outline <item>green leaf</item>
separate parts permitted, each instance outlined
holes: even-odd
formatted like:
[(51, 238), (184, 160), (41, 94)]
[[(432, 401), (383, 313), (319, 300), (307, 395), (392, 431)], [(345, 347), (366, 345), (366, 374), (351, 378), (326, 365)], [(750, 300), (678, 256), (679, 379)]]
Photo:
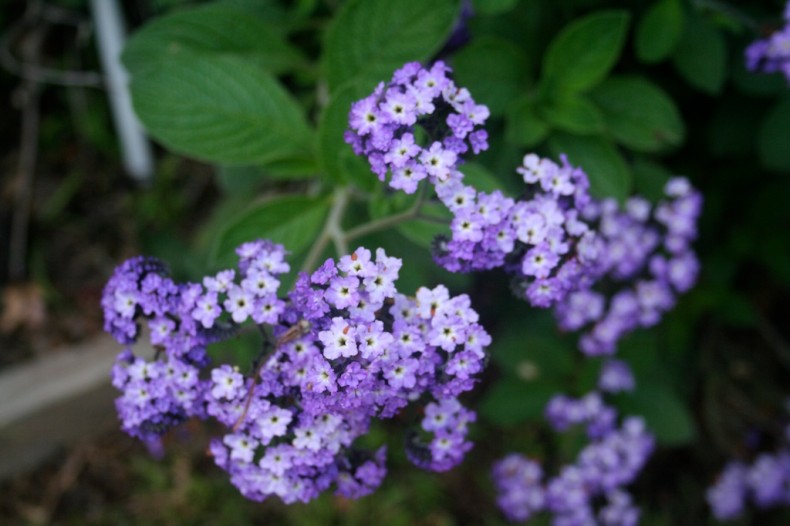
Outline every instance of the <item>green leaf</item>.
[(355, 155), (350, 145), (346, 144), (343, 137), (345, 131), (348, 127), (348, 116), (352, 103), (362, 96), (356, 84), (349, 84), (335, 92), (320, 118), (318, 130), (319, 158), (322, 169), (329, 181), (349, 183), (361, 189), (371, 191), (381, 184), (377, 177), (372, 171), (366, 159), (362, 156)]
[(756, 327), (759, 322), (759, 317), (756, 307), (749, 298), (742, 294), (729, 290), (722, 290), (720, 299), (712, 307), (711, 311), (725, 323), (732, 326), (747, 329)]
[(658, 152), (678, 145), (684, 140), (685, 128), (679, 112), (672, 99), (654, 84), (643, 78), (634, 76), (609, 78), (591, 92), (591, 96), (601, 109), (607, 126), (615, 140), (635, 151), (648, 152)]
[(637, 57), (643, 62), (648, 63), (660, 62), (670, 56), (680, 41), (683, 32), (684, 16), (682, 6), (679, 0), (660, 0), (654, 3), (641, 19), (636, 29), (635, 36), (635, 49)]
[(663, 384), (640, 384), (634, 392), (619, 396), (615, 404), (624, 416), (633, 415), (640, 415), (644, 417), (648, 429), (654, 433), (659, 444), (670, 446), (676, 446), (686, 444), (692, 441), (696, 435), (696, 427), (689, 409), (678, 395), (668, 385)]
[(474, 12), (483, 15), (496, 15), (508, 12), (514, 8), (518, 4), (518, 0), (473, 0), (473, 6)]
[[(404, 192), (392, 192), (385, 185), (377, 184), (368, 201), (368, 213), (371, 219), (377, 219), (405, 212), (410, 208), (415, 205), (417, 198), (417, 194), (407, 194)], [(421, 185), (428, 185), (427, 181)]]
[(218, 187), (223, 191), (225, 195), (242, 197), (246, 195), (254, 195), (259, 188), (265, 177), (260, 167), (254, 166), (218, 166), (215, 175), (215, 179)]
[(695, 14), (688, 17), (682, 37), (673, 55), (673, 64), (680, 75), (693, 87), (710, 94), (716, 94), (720, 92), (723, 86), (727, 73), (726, 54), (726, 46), (723, 35), (711, 24), (699, 15)]
[[(227, 5), (246, 12), (258, 17), (264, 20), (274, 28), (280, 31), (284, 31), (290, 29), (290, 24), (294, 19), (298, 19), (300, 13), (298, 6), (293, 6), (289, 9), (285, 9), (280, 0), (214, 0), (213, 5)], [(192, 0), (180, 0), (186, 3), (196, 3)], [(302, 3), (300, 0), (296, 4)]]
[(553, 128), (581, 135), (589, 135), (599, 133), (605, 129), (603, 116), (597, 107), (582, 95), (577, 95), (549, 101), (545, 106), (539, 108), (541, 116)]
[(305, 62), (304, 58), (298, 50), (286, 43), (277, 30), (250, 12), (231, 5), (218, 5), (214, 4), (181, 11), (156, 18), (134, 34), (127, 43), (123, 53), (123, 62), (133, 77), (165, 66), (167, 60), (180, 56), (184, 53), (194, 53), (200, 55), (231, 55), (245, 58), (272, 73), (281, 73)]
[(162, 67), (133, 79), (131, 89), (135, 111), (150, 134), (170, 148), (180, 153), (210, 161), (228, 164), (256, 164), (311, 156), (313, 147), (311, 131), (299, 106), (273, 77), (252, 63), (235, 57), (205, 56), (185, 53), (162, 60)]
[(603, 80), (619, 58), (625, 41), (630, 15), (621, 9), (593, 13), (571, 23), (550, 43), (543, 62), (543, 82), (545, 90), (552, 92), (556, 90), (566, 93), (581, 92), (593, 87)]
[(443, 45), (455, 22), (457, 10), (455, 2), (448, 0), (350, 0), (345, 2), (327, 33), (324, 58), (330, 90), (334, 91), (347, 82), (357, 82), (366, 89), (371, 88), (378, 82), (387, 80), (395, 69), (410, 61), (421, 61), (429, 58)]
[(528, 421), (541, 419), (546, 405), (551, 398), (557, 393), (557, 386), (533, 382), (528, 382), (511, 378), (506, 378), (499, 381), (489, 390), (485, 394), (479, 406), (480, 414), (494, 423), (501, 426), (512, 426)]
[(786, 77), (780, 72), (768, 73), (752, 71), (747, 69), (745, 60), (734, 60), (731, 66), (731, 78), (734, 85), (741, 93), (761, 97), (770, 97), (781, 96), (786, 92), (788, 87)]
[(633, 161), (632, 168), (634, 179), (634, 192), (650, 200), (654, 203), (665, 197), (663, 190), (667, 182), (673, 175), (668, 169), (661, 165), (644, 158), (638, 158)]
[(556, 385), (556, 389), (562, 389), (573, 371), (573, 358), (575, 349), (566, 342), (557, 337), (556, 324), (553, 318), (542, 313), (530, 312), (531, 318), (526, 322), (510, 316), (504, 328), (493, 341), (490, 351), (492, 358), (500, 367), (504, 375), (516, 377), (524, 381), (538, 381)]
[(297, 255), (314, 241), (322, 227), (329, 210), (330, 202), (327, 197), (309, 197), (293, 195), (270, 199), (254, 205), (242, 213), (229, 223), (214, 243), (213, 258), (219, 262), (233, 262), (235, 248), (243, 243), (260, 238), (265, 238), (284, 245), (289, 252)]
[(630, 193), (632, 183), (630, 170), (622, 156), (614, 145), (605, 139), (597, 136), (577, 136), (564, 133), (555, 133), (549, 140), (549, 146), (554, 155), (565, 153), (572, 165), (581, 167), (589, 177), (591, 194), (597, 198), (614, 197), (622, 202)]
[(774, 170), (790, 172), (790, 99), (785, 99), (773, 107), (765, 117), (760, 128), (758, 138), (758, 148), (761, 161), (768, 167)]
[(472, 162), (468, 162), (459, 166), (459, 170), (464, 174), (464, 182), (472, 186), (478, 191), (491, 193), (497, 190), (503, 191), (502, 184), (493, 173), (492, 173), (485, 167), (477, 163)]
[(317, 163), (317, 159), (312, 155), (308, 156), (299, 156), (271, 162), (267, 163), (262, 169), (265, 175), (268, 177), (279, 179), (300, 179), (309, 178), (319, 173), (320, 169)]
[(452, 218), (452, 214), (442, 203), (427, 203), (422, 205), (421, 210), (421, 214), (441, 220), (446, 220), (446, 223), (418, 218), (406, 221), (397, 225), (397, 230), (405, 237), (414, 243), (424, 248), (430, 248), (434, 238), (438, 235), (449, 235), (449, 225)]
[(508, 103), (527, 88), (528, 60), (526, 54), (516, 45), (506, 40), (489, 36), (474, 39), (455, 54), (452, 61), (454, 78), (457, 85), (466, 87), (473, 95), (476, 102), (486, 105), (494, 116), (503, 114)]
[(538, 114), (536, 103), (527, 96), (523, 96), (512, 103), (505, 117), (506, 118), (505, 135), (507, 141), (518, 146), (532, 147), (540, 143), (547, 135), (549, 131), (549, 126)]
[(314, 161), (306, 159), (289, 159), (268, 164), (264, 166), (246, 165), (221, 165), (217, 167), (216, 179), (219, 187), (230, 195), (239, 196), (254, 196), (264, 182), (274, 179), (289, 180), (309, 178), (320, 172)]

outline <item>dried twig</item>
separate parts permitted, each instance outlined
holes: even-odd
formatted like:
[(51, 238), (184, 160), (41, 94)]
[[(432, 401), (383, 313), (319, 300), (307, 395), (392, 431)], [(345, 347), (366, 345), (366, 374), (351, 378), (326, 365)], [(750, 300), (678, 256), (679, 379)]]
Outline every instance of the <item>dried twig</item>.
[(47, 83), (68, 86), (89, 87), (100, 88), (104, 86), (103, 76), (99, 72), (91, 71), (76, 71), (55, 69), (44, 67), (38, 57), (31, 57), (23, 52), (21, 59), (16, 57), (12, 50), (17, 43), (22, 40), (27, 32), (36, 32), (40, 27), (41, 20), (48, 23), (44, 25), (62, 24), (73, 25), (77, 28), (77, 37), (80, 42), (86, 40), (90, 33), (90, 24), (83, 18), (77, 16), (65, 10), (36, 1), (31, 1), (25, 15), (8, 29), (0, 41), (0, 64), (7, 70), (23, 79), (39, 84)]
[[(38, 149), (38, 141), (40, 118), (39, 98), (40, 92), (40, 83), (26, 74), (17, 93), (22, 110), (22, 122), (20, 136), (20, 145), (16, 176), (14, 213), (12, 218), (9, 261), (9, 276), (12, 281), (20, 281), (24, 279), (26, 271), (27, 243), (30, 211), (32, 202), (32, 189)], [(28, 35), (22, 47), (22, 52), (25, 59), (23, 70), (29, 70), (39, 61), (41, 45), (44, 37), (44, 29), (39, 28)], [(35, 9), (36, 3), (33, 3), (25, 17), (30, 16), (30, 12)]]

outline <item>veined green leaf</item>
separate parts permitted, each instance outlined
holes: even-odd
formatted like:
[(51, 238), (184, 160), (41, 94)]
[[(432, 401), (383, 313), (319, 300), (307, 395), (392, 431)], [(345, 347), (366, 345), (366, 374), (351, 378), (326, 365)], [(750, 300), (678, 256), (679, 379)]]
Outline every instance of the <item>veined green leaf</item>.
[(296, 158), (310, 158), (313, 154), (313, 136), (301, 108), (276, 79), (253, 63), (236, 57), (209, 56), (184, 53), (162, 60), (162, 67), (134, 78), (131, 85), (134, 108), (142, 122), (151, 135), (173, 150), (197, 158), (227, 164), (258, 164)]
[(612, 10), (594, 13), (577, 20), (565, 27), (550, 44), (543, 60), (542, 82), (547, 91), (558, 90), (563, 93), (582, 92), (600, 83), (618, 60), (624, 44), (630, 18), (629, 14), (621, 10)]
[(775, 170), (790, 172), (790, 137), (788, 133), (790, 129), (790, 99), (785, 99), (773, 107), (765, 117), (760, 128), (758, 138), (758, 148), (761, 160), (768, 167)]
[(488, 36), (474, 39), (455, 54), (452, 60), (454, 78), (457, 85), (466, 87), (472, 94), (476, 102), (487, 105), (492, 115), (499, 115), (505, 112), (507, 104), (524, 90), (528, 83), (528, 60), (526, 54), (516, 45), (506, 40)]
[(688, 17), (682, 37), (673, 55), (673, 63), (679, 74), (693, 87), (710, 94), (715, 94), (719, 93), (725, 81), (727, 70), (726, 44), (723, 36), (719, 30), (698, 14)]
[(609, 78), (591, 92), (591, 97), (602, 110), (606, 125), (616, 141), (634, 150), (644, 152), (658, 152), (679, 145), (684, 138), (685, 130), (680, 114), (672, 99), (657, 86), (644, 78), (633, 76)]
[(511, 104), (506, 114), (505, 137), (508, 142), (519, 146), (530, 147), (537, 145), (546, 137), (549, 131), (549, 126), (538, 113), (536, 102), (526, 96), (522, 96)]
[(303, 63), (305, 59), (299, 50), (288, 44), (276, 29), (248, 11), (228, 4), (214, 4), (180, 11), (156, 18), (135, 33), (129, 40), (123, 52), (123, 62), (133, 77), (164, 66), (163, 61), (179, 56), (183, 53), (194, 53), (200, 55), (219, 55), (243, 57), (276, 74)]
[[(426, 203), (421, 208), (422, 214), (429, 216), (433, 220), (427, 220), (420, 218), (411, 219), (402, 223), (397, 226), (398, 231), (405, 237), (419, 246), (426, 248), (430, 248), (435, 237), (442, 234), (449, 235), (449, 225), (452, 218), (452, 215), (446, 207), (440, 203)], [(441, 220), (446, 220), (446, 223), (442, 223)]]
[(327, 34), (324, 60), (331, 92), (349, 82), (358, 82), (366, 89), (371, 88), (378, 82), (387, 80), (393, 71), (409, 61), (420, 61), (428, 58), (439, 49), (449, 34), (456, 19), (457, 4), (450, 0), (348, 0), (341, 8)]
[(589, 135), (602, 132), (605, 128), (603, 115), (599, 109), (583, 95), (575, 95), (548, 101), (545, 105), (538, 106), (539, 113), (552, 128), (581, 135)]
[(362, 96), (356, 84), (350, 83), (334, 93), (328, 105), (324, 108), (319, 123), (318, 137), (319, 149), (319, 158), (323, 172), (329, 181), (350, 183), (361, 189), (372, 191), (377, 185), (381, 184), (364, 157), (355, 155), (350, 145), (346, 144), (344, 140), (344, 133), (348, 126), (348, 116), (352, 103)]
[(243, 212), (229, 223), (215, 241), (213, 253), (215, 260), (229, 264), (233, 263), (234, 249), (243, 243), (260, 238), (268, 239), (274, 242), (283, 244), (288, 251), (294, 254), (298, 254), (310, 245), (316, 238), (328, 214), (330, 202), (327, 197), (309, 197), (297, 195), (273, 198), (256, 204)]
[(637, 57), (645, 63), (654, 63), (668, 58), (672, 53), (680, 41), (683, 32), (684, 20), (683, 9), (680, 0), (660, 0), (652, 5), (638, 23), (635, 36), (635, 49)]

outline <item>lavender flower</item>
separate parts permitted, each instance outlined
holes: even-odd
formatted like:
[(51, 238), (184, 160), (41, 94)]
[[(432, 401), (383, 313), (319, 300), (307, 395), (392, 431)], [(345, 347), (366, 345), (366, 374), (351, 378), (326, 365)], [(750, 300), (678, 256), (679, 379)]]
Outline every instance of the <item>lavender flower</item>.
[(510, 454), (494, 464), (492, 473), (497, 492), (497, 504), (508, 519), (515, 522), (525, 522), (531, 517), (545, 508), (545, 490), (542, 484), (542, 468), (538, 463), (518, 454)]
[(781, 72), (790, 83), (790, 1), (785, 8), (784, 17), (785, 23), (783, 27), (766, 38), (757, 40), (747, 47), (745, 51), (746, 66), (749, 70), (767, 73)]
[[(451, 69), (441, 61), (434, 63), (428, 70), (417, 63), (408, 63), (394, 73), (390, 83), (380, 83), (371, 95), (353, 104), (349, 116), (350, 130), (345, 133), (345, 140), (353, 147), (356, 154), (367, 156), (374, 173), (383, 181), (389, 173), (389, 186), (414, 194), (420, 181), (427, 178), (433, 183), (447, 180), (456, 169), (460, 156), (471, 148), (474, 153), (487, 149), (487, 133), (480, 128), (489, 116), (487, 107), (475, 103), (466, 89), (457, 87), (447, 75)], [(422, 144), (418, 144), (416, 125), (426, 132), (427, 140)]]
[[(633, 481), (654, 449), (654, 439), (646, 430), (641, 418), (631, 417), (625, 419), (620, 428), (612, 427), (606, 432), (596, 438), (580, 452), (574, 464), (563, 466), (554, 477), (545, 477), (539, 463), (517, 454), (509, 455), (494, 465), (493, 476), (498, 495), (497, 500), (501, 510), (509, 520), (523, 522), (536, 513), (543, 511), (553, 514), (553, 525), (585, 525), (603, 524), (609, 526), (631, 526), (637, 523), (640, 512), (631, 504), (631, 498), (622, 488)], [(602, 507), (598, 504), (604, 497), (606, 502)]]
[[(548, 307), (565, 298), (568, 293), (588, 285), (587, 268), (598, 258), (599, 248), (595, 235), (579, 215), (590, 202), (588, 179), (581, 169), (571, 166), (563, 155), (560, 165), (530, 153), (516, 171), (525, 179), (524, 198), (515, 201), (499, 192), (485, 193), (463, 183), (463, 175), (457, 168), (471, 147), (473, 154), (487, 148), (485, 131), (481, 128), (489, 114), (487, 107), (475, 104), (466, 88), (457, 88), (447, 74), (450, 68), (437, 61), (429, 70), (411, 62), (395, 72), (389, 84), (380, 84), (372, 94), (352, 105), (346, 139), (358, 155), (366, 155), (373, 171), (383, 181), (389, 173), (389, 186), (410, 193), (415, 192), (420, 182), (427, 178), (435, 188), (438, 197), (454, 215), (450, 238), (437, 238), (433, 255), (438, 264), (453, 272), (466, 272), (503, 267), (514, 276), (514, 288), (518, 296), (539, 307)], [(415, 124), (429, 135), (424, 144), (419, 144)]]
[(598, 388), (602, 391), (612, 393), (616, 393), (626, 391), (632, 391), (635, 387), (635, 380), (632, 372), (628, 364), (620, 360), (612, 359), (608, 359), (602, 366), (600, 376), (598, 382)]
[(546, 417), (556, 431), (564, 431), (574, 425), (585, 424), (589, 438), (599, 438), (606, 435), (612, 431), (616, 423), (617, 414), (613, 408), (605, 404), (598, 392), (592, 392), (577, 400), (561, 395), (554, 396), (546, 406)]
[(583, 171), (570, 165), (563, 155), (561, 165), (529, 153), (518, 170), (525, 182), (524, 198), (517, 200), (506, 197), (501, 192), (485, 193), (463, 183), (463, 173), (456, 171), (445, 181), (436, 185), (437, 195), (454, 215), (450, 239), (439, 239), (434, 248), (434, 257), (438, 264), (451, 271), (465, 272), (503, 267), (513, 276), (514, 288), (518, 296), (539, 307), (548, 307), (563, 299), (568, 293), (588, 284), (586, 273), (598, 256), (599, 248), (595, 235), (580, 217), (580, 213), (590, 202), (588, 179)]
[[(684, 178), (674, 178), (667, 183), (665, 190), (667, 198), (653, 207), (644, 199), (636, 197), (627, 200), (625, 210), (621, 211), (614, 200), (591, 202), (584, 210), (582, 215), (598, 232), (601, 245), (594, 269), (589, 276), (592, 286), (571, 293), (555, 307), (554, 313), (560, 327), (566, 330), (584, 330), (579, 343), (581, 351), (589, 355), (606, 355), (615, 353), (617, 343), (622, 337), (639, 327), (649, 327), (658, 323), (663, 315), (675, 305), (676, 296), (690, 289), (696, 280), (700, 265), (690, 245), (696, 236), (696, 222), (701, 211), (702, 198)], [(620, 287), (607, 296), (596, 290), (606, 283), (609, 288)]]
[(714, 516), (721, 521), (738, 518), (743, 512), (748, 501), (752, 501), (757, 508), (765, 509), (790, 505), (790, 449), (785, 442), (775, 453), (761, 453), (751, 465), (735, 461), (729, 463), (714, 485), (707, 490), (707, 500)]
[[(362, 247), (335, 263), (330, 259), (311, 275), (301, 274), (286, 301), (277, 297), (278, 275), (288, 270), (283, 247), (263, 240), (239, 246), (239, 271), (227, 270), (196, 283), (174, 284), (158, 261), (139, 257), (120, 266), (105, 289), (103, 300), (107, 329), (127, 346), (138, 337), (137, 320), (149, 320), (151, 339), (163, 348), (159, 358), (149, 363), (124, 350), (113, 371), (113, 384), (123, 392), (116, 402), (125, 431), (150, 441), (187, 418), (214, 418), (227, 428), (223, 436), (213, 440), (209, 448), (217, 465), (229, 473), (231, 481), (245, 497), (260, 501), (276, 494), (286, 503), (311, 500), (334, 484), (338, 494), (356, 499), (373, 491), (385, 477), (385, 449), (366, 453), (353, 444), (378, 419), (393, 417), (410, 403), (424, 404), (430, 419), (422, 422), (422, 432), (410, 436), (406, 453), (420, 467), (441, 472), (459, 463), (472, 445), (465, 437), (475, 414), (458, 403), (457, 396), (473, 387), (482, 368), (489, 339), (466, 295), (452, 297), (444, 286), (418, 289), (415, 299), (401, 295), (394, 286), (402, 262), (377, 249), (375, 256)], [(241, 324), (252, 321), (265, 336), (262, 354), (252, 372), (244, 372), (226, 363), (209, 367), (205, 346), (232, 336)]]
[(747, 470), (743, 464), (733, 462), (727, 466), (715, 485), (708, 489), (707, 494), (707, 499), (710, 506), (715, 517), (720, 520), (726, 520), (738, 517), (742, 512), (744, 508), (747, 488), (746, 479)]

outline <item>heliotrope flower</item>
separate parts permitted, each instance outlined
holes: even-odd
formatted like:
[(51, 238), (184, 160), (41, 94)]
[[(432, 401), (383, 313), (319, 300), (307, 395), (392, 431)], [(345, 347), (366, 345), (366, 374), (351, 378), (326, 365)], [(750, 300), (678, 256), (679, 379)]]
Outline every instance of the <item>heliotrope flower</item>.
[(729, 461), (714, 483), (708, 488), (706, 496), (713, 515), (720, 520), (730, 520), (740, 517), (750, 502), (759, 509), (766, 509), (790, 506), (790, 425), (785, 424), (784, 433), (779, 442), (779, 446), (772, 452), (762, 452), (753, 459), (751, 463), (739, 460)]
[[(620, 339), (637, 328), (653, 326), (659, 322), (664, 313), (674, 307), (678, 295), (687, 291), (695, 284), (700, 265), (691, 246), (697, 235), (697, 221), (701, 212), (702, 197), (685, 178), (678, 177), (670, 180), (665, 186), (665, 198), (654, 206), (640, 197), (630, 198), (622, 211), (615, 200), (591, 201), (581, 215), (598, 234), (599, 254), (589, 274), (590, 286), (570, 293), (553, 309), (560, 328), (571, 331), (583, 331), (579, 344), (582, 351), (589, 355), (613, 354)], [(609, 291), (606, 295), (602, 291), (605, 286)]]
[[(356, 439), (367, 433), (374, 419), (393, 417), (410, 404), (423, 405), (435, 418), (408, 436), (407, 455), (420, 467), (441, 472), (459, 463), (472, 445), (465, 436), (476, 415), (455, 398), (476, 384), (490, 338), (480, 325), (467, 295), (452, 297), (446, 287), (420, 288), (414, 298), (397, 292), (395, 285), (402, 262), (378, 249), (374, 256), (362, 246), (336, 263), (330, 259), (310, 275), (302, 273), (287, 298), (278, 298), (279, 275), (288, 270), (283, 247), (264, 240), (241, 245), (238, 270), (225, 270), (198, 283), (173, 283), (161, 261), (138, 257), (118, 267), (102, 296), (107, 330), (127, 346), (139, 337), (138, 322), (149, 322), (151, 338), (162, 350), (151, 363), (134, 356), (128, 349), (121, 353), (113, 370), (113, 384), (123, 392), (116, 402), (124, 431), (149, 441), (188, 418), (214, 418), (227, 428), (224, 435), (213, 440), (209, 448), (217, 465), (228, 472), (232, 483), (249, 499), (262, 500), (274, 494), (286, 502), (309, 501), (334, 484), (337, 494), (356, 498), (372, 492), (386, 475), (384, 447), (370, 453), (355, 446)], [(206, 346), (234, 336), (243, 323), (256, 323), (264, 339), (261, 355), (252, 370), (243, 370), (228, 364), (209, 365)]]
[(574, 464), (565, 465), (553, 476), (548, 476), (537, 461), (516, 453), (510, 454), (493, 465), (492, 474), (497, 492), (497, 502), (504, 515), (511, 521), (524, 522), (537, 513), (546, 512), (554, 515), (552, 524), (573, 525), (602, 524), (608, 526), (633, 526), (638, 523), (639, 511), (632, 503), (630, 496), (623, 488), (634, 480), (654, 449), (654, 438), (647, 432), (641, 419), (636, 417), (625, 418), (619, 429), (613, 425), (581, 450)]
[(487, 133), (481, 128), (490, 114), (486, 106), (476, 104), (466, 89), (457, 87), (448, 75), (450, 68), (440, 61), (425, 69), (418, 63), (408, 63), (394, 73), (389, 83), (380, 83), (371, 95), (353, 104), (349, 116), (350, 129), (345, 134), (345, 139), (354, 149), (355, 153), (366, 156), (374, 173), (383, 181), (389, 173), (389, 186), (414, 194), (420, 181), (427, 178), (433, 183), (448, 180), (460, 161), (459, 156), (471, 149), (475, 154), (487, 149)]
[(787, 2), (784, 14), (784, 26), (767, 37), (754, 42), (746, 48), (745, 53), (746, 65), (749, 70), (770, 73), (778, 72), (783, 74), (790, 83), (790, 2)]

